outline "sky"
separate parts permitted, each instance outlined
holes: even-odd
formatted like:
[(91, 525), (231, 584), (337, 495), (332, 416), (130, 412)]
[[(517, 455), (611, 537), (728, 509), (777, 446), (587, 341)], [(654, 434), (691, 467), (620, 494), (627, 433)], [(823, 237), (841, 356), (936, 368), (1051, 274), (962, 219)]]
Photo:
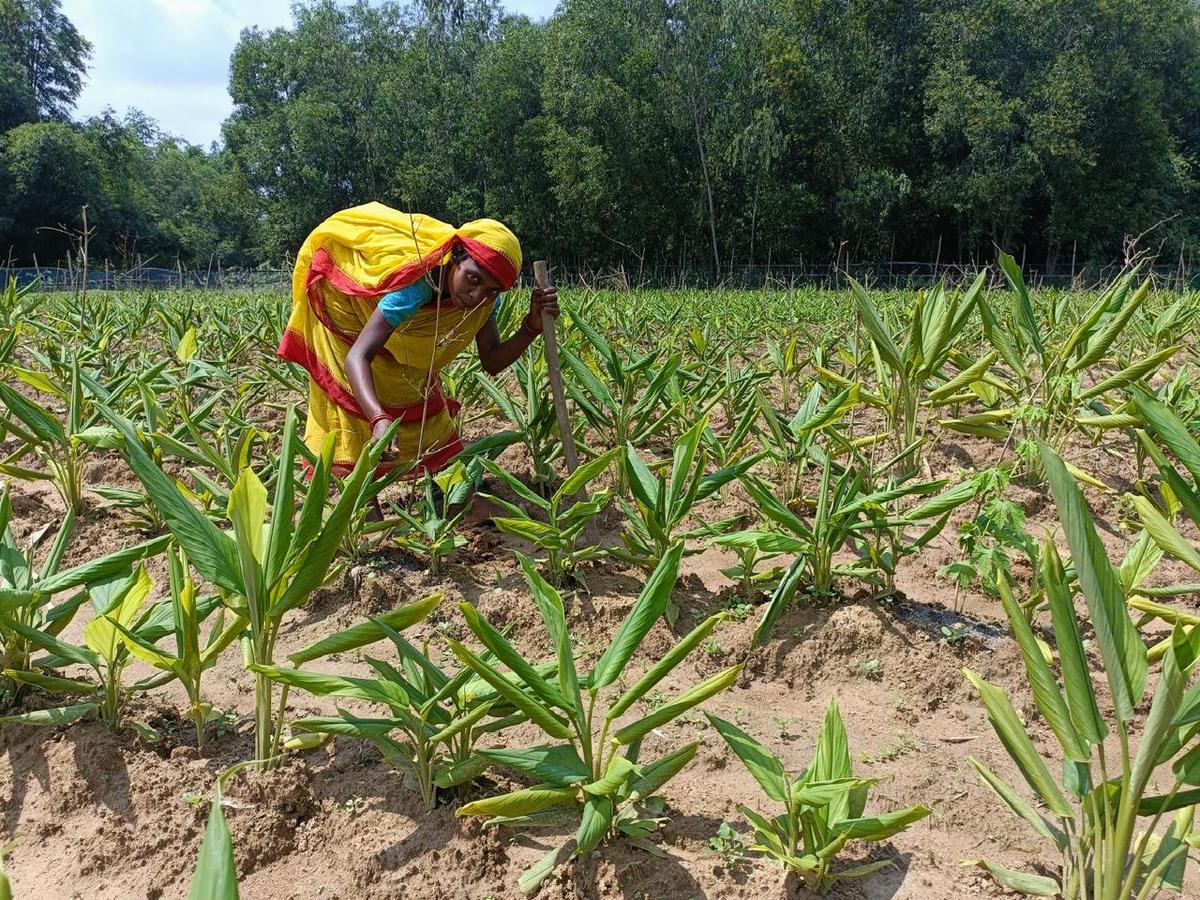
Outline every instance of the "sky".
[[(292, 0), (61, 0), (61, 9), (93, 47), (87, 81), (76, 107), (76, 118), (85, 119), (111, 105), (120, 116), (133, 106), (153, 117), (164, 131), (207, 148), (211, 142), (220, 140), (220, 124), (233, 108), (227, 90), (229, 60), (241, 30), (255, 25), (264, 30), (290, 25)], [(505, 9), (539, 20), (553, 13), (555, 0), (501, 0)]]

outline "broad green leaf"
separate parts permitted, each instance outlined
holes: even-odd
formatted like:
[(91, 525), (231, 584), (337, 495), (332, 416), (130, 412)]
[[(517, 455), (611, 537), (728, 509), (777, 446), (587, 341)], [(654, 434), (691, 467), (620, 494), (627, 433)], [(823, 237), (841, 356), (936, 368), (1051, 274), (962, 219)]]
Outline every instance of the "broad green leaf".
[(532, 664), (528, 662), (502, 634), (483, 618), (469, 601), (459, 602), (459, 608), (468, 626), (494, 656), (516, 674), (521, 683), (545, 703), (567, 711), (573, 710), (574, 706), (550, 681), (540, 675)]
[(710, 633), (717, 623), (728, 619), (728, 613), (718, 613), (705, 620), (679, 642), (651, 668), (611, 706), (605, 717), (611, 721), (623, 714), (631, 705), (643, 696), (679, 665), (682, 660)]
[(16, 621), (7, 620), (5, 626), (20, 634), (37, 647), (63, 659), (99, 670), (101, 663), (99, 655), (86, 647), (80, 647), (61, 641), (49, 634)]
[(589, 795), (585, 798), (582, 819), (576, 835), (576, 845), (575, 856), (581, 856), (593, 850), (603, 839), (611, 828), (614, 811), (613, 799), (606, 796), (598, 797)]
[(864, 326), (867, 330), (876, 348), (896, 374), (904, 370), (900, 351), (884, 323), (878, 310), (861, 284), (851, 277), (847, 276), (851, 286), (852, 295)]
[(125, 437), (125, 453), (126, 459), (194, 567), (207, 581), (243, 597), (245, 589), (235, 543), (184, 497), (180, 490), (149, 457), (129, 423), (110, 411), (104, 412)]
[(579, 733), (586, 733), (588, 729), (587, 716), (582, 700), (571, 641), (571, 637), (566, 624), (564, 607), (560, 595), (537, 573), (531, 560), (518, 553), (518, 559), (535, 602), (551, 637), (555, 652), (560, 693), (568, 702), (568, 709), (575, 721)]
[(556, 786), (565, 787), (580, 785), (589, 780), (592, 774), (571, 744), (537, 746), (520, 749), (486, 749), (478, 751), (491, 761)]
[(627, 745), (643, 737), (652, 730), (670, 721), (679, 715), (728, 687), (735, 681), (742, 668), (742, 663), (721, 671), (696, 685), (654, 710), (648, 715), (618, 730), (613, 737), (618, 744)]
[(231, 838), (222, 810), (221, 794), (219, 788), (215, 795), (189, 892), (188, 900), (238, 900), (238, 884)]
[(158, 555), (166, 548), (171, 539), (169, 534), (86, 562), (67, 570), (44, 577), (31, 587), (32, 592), (51, 595), (77, 587), (105, 582), (129, 571), (133, 563)]
[(1154, 504), (1143, 496), (1133, 495), (1131, 499), (1146, 530), (1160, 548), (1200, 572), (1200, 552), (1162, 515)]
[(554, 869), (568, 858), (571, 844), (567, 843), (559, 847), (553, 848), (521, 875), (518, 881), (518, 886), (526, 896), (535, 892), (544, 880), (552, 873)]
[(1045, 541), (1041, 562), (1041, 570), (1057, 646), (1068, 708), (1077, 734), (1092, 745), (1101, 744), (1108, 732), (1108, 728), (1099, 710), (1076, 619), (1075, 609), (1067, 584), (1067, 579), (1054, 542), (1049, 536)]
[(799, 555), (790, 565), (772, 594), (765, 608), (754, 633), (753, 646), (762, 646), (769, 637), (775, 623), (793, 600), (808, 566), (808, 559)]
[(568, 725), (535, 699), (516, 686), (502, 674), (481, 659), (466, 647), (450, 638), (446, 640), (456, 656), (491, 686), (505, 699), (552, 737), (560, 739), (568, 739), (572, 733)]
[(1063, 818), (1073, 817), (1073, 811), (1050, 774), (1043, 759), (1037, 752), (1004, 691), (1000, 688), (987, 682), (969, 669), (964, 668), (963, 673), (981, 695), (993, 727), (1005, 748), (1029, 785), (1054, 814)]
[(246, 668), (265, 675), (275, 681), (302, 689), (317, 696), (347, 697), (382, 703), (395, 707), (408, 706), (408, 696), (400, 685), (379, 680), (338, 676), (276, 666), (252, 665)]
[(684, 548), (682, 542), (673, 545), (664, 555), (644, 586), (637, 600), (592, 671), (590, 681), (594, 688), (606, 687), (618, 678), (645, 636), (665, 611), (677, 578), (679, 564)]
[(72, 706), (39, 710), (25, 713), (0, 717), (0, 722), (7, 722), (33, 725), (50, 726), (59, 726), (69, 724), (81, 718), (98, 709), (98, 703), (85, 703)]
[(634, 764), (626, 757), (618, 754), (613, 756), (604, 773), (600, 779), (581, 785), (583, 791), (594, 796), (609, 796), (613, 794), (625, 784), (634, 770)]
[(1138, 410), (1149, 424), (1154, 435), (1174, 453), (1196, 480), (1200, 482), (1200, 444), (1192, 435), (1190, 430), (1171, 407), (1139, 387), (1133, 386), (1131, 390)]
[(1023, 819), (1041, 835), (1054, 842), (1060, 850), (1067, 846), (1067, 838), (1063, 832), (1037, 812), (1030, 804), (990, 770), (985, 764), (973, 757), (968, 757), (969, 761), (983, 779), (1011, 810)]
[(1028, 896), (1057, 897), (1061, 895), (1058, 883), (1049, 877), (1013, 870), (985, 860), (964, 861), (963, 865), (974, 865), (987, 871), (1003, 886)]
[(306, 662), (336, 653), (341, 653), (373, 643), (388, 636), (379, 623), (381, 622), (395, 631), (401, 631), (427, 618), (443, 599), (444, 594), (436, 593), (412, 604), (406, 605), (376, 617), (374, 621), (367, 621), (322, 639), (288, 656), (293, 665), (299, 666)]
[(560, 502), (575, 496), (598, 475), (608, 469), (612, 463), (621, 453), (620, 448), (614, 448), (600, 456), (581, 465), (565, 479), (555, 493), (555, 498)]
[(1129, 722), (1145, 690), (1147, 671), (1146, 650), (1128, 615), (1120, 582), (1110, 562), (1078, 485), (1056, 453), (1046, 445), (1041, 444), (1041, 456), (1069, 545), (1078, 580), (1087, 602), (1103, 659), (1116, 713), (1120, 721)]
[(764, 746), (736, 726), (710, 713), (706, 713), (707, 719), (743, 763), (770, 799), (783, 803), (787, 802), (789, 791), (789, 778), (781, 762)]
[(630, 780), (630, 795), (634, 794), (643, 799), (652, 795), (691, 761), (698, 749), (699, 742), (695, 741), (657, 760), (653, 764), (641, 766), (641, 776)]
[(872, 841), (883, 840), (905, 830), (914, 823), (930, 815), (932, 811), (929, 807), (918, 804), (899, 810), (874, 816), (843, 820), (837, 824), (838, 830), (847, 829), (851, 838)]
[(550, 808), (578, 805), (578, 789), (541, 785), (478, 800), (462, 805), (455, 813), (459, 816), (520, 816)]
[(1090, 750), (1076, 732), (1066, 703), (1022, 608), (1013, 595), (1007, 577), (1001, 571), (996, 577), (996, 586), (1015, 638), (1021, 651), (1028, 680), (1033, 692), (1036, 704), (1043, 718), (1057, 737), (1067, 758), (1077, 762), (1089, 762)]
[(64, 445), (68, 439), (61, 423), (42, 408), (28, 399), (5, 383), (0, 382), (0, 400), (10, 413), (41, 441), (46, 444)]

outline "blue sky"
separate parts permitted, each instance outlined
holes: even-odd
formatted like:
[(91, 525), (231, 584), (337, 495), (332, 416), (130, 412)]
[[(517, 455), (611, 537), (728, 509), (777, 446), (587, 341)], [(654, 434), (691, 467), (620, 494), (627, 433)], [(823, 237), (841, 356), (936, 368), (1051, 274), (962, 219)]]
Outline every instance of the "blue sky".
[[(137, 107), (156, 119), (165, 131), (204, 146), (220, 138), (220, 123), (232, 109), (227, 89), (229, 59), (241, 29), (252, 26), (268, 29), (291, 24), (291, 0), (61, 0), (62, 10), (94, 47), (88, 79), (77, 105), (76, 116), (84, 119), (110, 105), (122, 115), (128, 107)], [(502, 0), (505, 8), (540, 20), (552, 14), (556, 0)]]

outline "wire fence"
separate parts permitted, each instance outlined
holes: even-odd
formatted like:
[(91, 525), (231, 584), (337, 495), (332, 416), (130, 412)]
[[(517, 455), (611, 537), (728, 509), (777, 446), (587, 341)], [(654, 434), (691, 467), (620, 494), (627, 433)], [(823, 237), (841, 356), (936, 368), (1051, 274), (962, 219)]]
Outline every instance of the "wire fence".
[[(846, 273), (868, 286), (887, 288), (919, 288), (941, 280), (954, 284), (970, 283), (984, 267), (968, 265), (893, 261), (876, 263), (777, 265), (746, 265), (717, 270), (713, 268), (657, 265), (613, 266), (551, 266), (552, 277), (559, 286), (629, 290), (641, 288), (766, 289), (793, 289), (806, 286), (846, 288)], [(290, 291), (291, 268), (225, 269), (196, 270), (144, 267), (125, 270), (89, 269), (86, 274), (87, 290), (235, 290)], [(1104, 265), (1090, 264), (1078, 267), (1024, 267), (1025, 279), (1032, 285), (1084, 289), (1111, 281), (1122, 269), (1120, 262)], [(13, 279), (19, 288), (51, 292), (77, 292), (85, 283), (81, 269), (70, 267), (0, 267), (0, 284)], [(1162, 289), (1181, 291), (1200, 289), (1200, 271), (1181, 265), (1154, 265), (1147, 269)], [(1002, 282), (997, 266), (988, 268), (996, 285)], [(532, 282), (527, 272), (519, 283), (524, 286)]]

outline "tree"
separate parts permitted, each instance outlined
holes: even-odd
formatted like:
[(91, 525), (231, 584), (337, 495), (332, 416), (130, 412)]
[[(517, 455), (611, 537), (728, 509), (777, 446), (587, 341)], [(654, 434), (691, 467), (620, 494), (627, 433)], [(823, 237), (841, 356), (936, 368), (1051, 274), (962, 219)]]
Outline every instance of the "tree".
[(8, 190), (3, 201), (3, 214), (11, 223), (3, 249), (11, 248), (14, 258), (31, 260), (35, 254), (43, 264), (52, 264), (64, 258), (71, 248), (66, 236), (51, 230), (59, 226), (79, 228), (81, 207), (88, 204), (90, 222), (103, 221), (107, 211), (107, 199), (103, 190), (103, 165), (95, 145), (74, 127), (61, 123), (28, 123), (9, 130), (0, 144), (0, 157), (8, 175)]
[[(25, 104), (31, 104), (39, 118), (66, 122), (81, 91), (88, 61), (91, 57), (92, 47), (62, 12), (60, 0), (0, 0), (0, 93), (1, 115), (14, 105), (12, 79), (24, 88)], [(29, 121), (10, 117), (9, 121)]]

